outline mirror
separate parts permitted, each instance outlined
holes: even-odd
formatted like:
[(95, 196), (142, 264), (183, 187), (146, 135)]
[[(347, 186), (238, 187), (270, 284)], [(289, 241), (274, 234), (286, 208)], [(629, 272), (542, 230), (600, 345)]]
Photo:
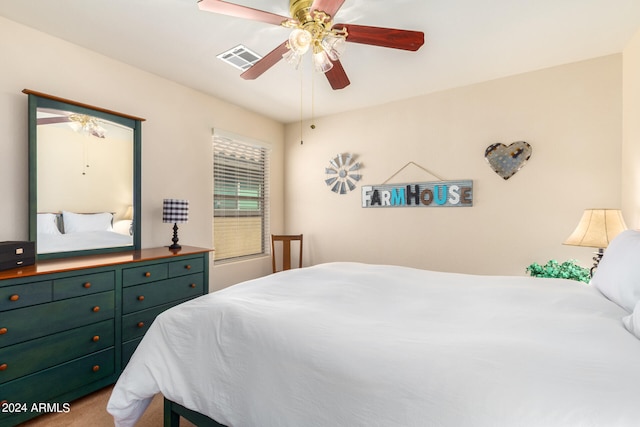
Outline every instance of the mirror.
[(141, 123), (143, 119), (24, 89), (29, 98), (29, 239), (36, 242), (36, 252), (39, 259), (140, 249), (140, 189)]

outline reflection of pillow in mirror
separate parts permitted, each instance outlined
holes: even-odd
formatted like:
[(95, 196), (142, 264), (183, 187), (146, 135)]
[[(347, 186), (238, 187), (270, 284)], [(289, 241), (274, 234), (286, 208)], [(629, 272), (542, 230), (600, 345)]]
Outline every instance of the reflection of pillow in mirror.
[(65, 234), (70, 233), (93, 231), (112, 231), (112, 214), (107, 212), (92, 214), (81, 214), (63, 211), (63, 219)]
[(113, 231), (120, 234), (126, 235), (128, 236), (133, 234), (132, 231), (132, 220), (119, 220), (121, 221), (116, 221), (114, 225), (113, 226)]
[(37, 213), (37, 234), (51, 234), (56, 235), (61, 234), (58, 228), (56, 215), (52, 213)]

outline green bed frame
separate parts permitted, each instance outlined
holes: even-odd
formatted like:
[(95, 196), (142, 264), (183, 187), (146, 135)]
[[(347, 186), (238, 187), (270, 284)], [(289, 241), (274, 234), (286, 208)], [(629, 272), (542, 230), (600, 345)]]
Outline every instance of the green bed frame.
[(188, 409), (183, 406), (164, 398), (164, 427), (179, 427), (180, 423), (180, 417), (182, 417), (199, 427), (227, 427), (198, 412)]

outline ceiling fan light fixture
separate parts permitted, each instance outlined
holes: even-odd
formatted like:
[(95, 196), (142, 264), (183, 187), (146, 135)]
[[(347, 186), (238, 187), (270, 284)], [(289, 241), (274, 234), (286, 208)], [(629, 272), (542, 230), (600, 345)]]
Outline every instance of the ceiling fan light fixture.
[(313, 38), (311, 33), (304, 29), (297, 28), (292, 31), (289, 37), (289, 48), (294, 51), (300, 55), (305, 54), (308, 50), (311, 44)]
[(330, 59), (326, 51), (320, 48), (317, 52), (314, 49), (313, 57), (314, 69), (320, 72), (325, 73), (333, 68), (333, 64)]
[(86, 135), (90, 135), (94, 136), (98, 138), (105, 138), (106, 130), (99, 124), (97, 118), (83, 114), (78, 114), (74, 113), (69, 116), (69, 124), (72, 129), (77, 132), (82, 133)]
[(332, 30), (332, 23), (331, 16), (320, 10), (310, 11), (313, 0), (291, 0), (291, 14), (298, 19), (287, 20), (282, 25), (293, 29), (286, 44), (288, 51), (281, 56), (297, 69), (301, 62), (303, 56), (311, 47), (313, 52), (312, 59), (315, 70), (325, 73), (333, 68), (333, 61), (337, 61), (344, 50), (347, 34), (346, 28)]
[(93, 128), (89, 131), (92, 136), (103, 139), (106, 135), (106, 131), (103, 127), (98, 125), (99, 126), (97, 126)]
[(82, 132), (83, 128), (82, 124), (81, 124), (78, 122), (72, 120), (68, 122), (68, 126), (71, 127), (72, 130), (76, 132)]
[(302, 59), (303, 55), (299, 53), (292, 49), (288, 49), (287, 52), (282, 55), (283, 59), (289, 64), (293, 66), (296, 70), (298, 69)]
[(346, 40), (344, 36), (329, 32), (324, 37), (321, 42), (322, 47), (330, 58), (330, 59), (334, 61), (338, 60), (345, 50), (346, 46)]

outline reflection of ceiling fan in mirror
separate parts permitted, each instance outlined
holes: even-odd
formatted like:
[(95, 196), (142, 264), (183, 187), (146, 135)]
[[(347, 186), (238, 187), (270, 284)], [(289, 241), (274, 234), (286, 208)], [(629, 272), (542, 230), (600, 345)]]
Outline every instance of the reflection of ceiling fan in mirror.
[(56, 110), (49, 110), (39, 109), (39, 114), (37, 120), (37, 124), (40, 125), (64, 123), (68, 123), (69, 125), (74, 131), (83, 133), (100, 138), (105, 138), (107, 131), (97, 118), (86, 114), (74, 113)]
[(340, 62), (339, 58), (346, 42), (351, 42), (404, 50), (416, 51), (424, 44), (424, 32), (349, 24), (333, 24), (333, 18), (345, 0), (290, 0), (291, 18), (219, 0), (199, 0), (200, 10), (278, 25), (293, 29), (288, 39), (265, 56), (240, 76), (249, 80), (257, 78), (283, 58), (297, 68), (303, 55), (310, 49), (313, 55), (314, 68), (318, 71), (324, 72), (333, 89), (341, 89), (351, 84)]

